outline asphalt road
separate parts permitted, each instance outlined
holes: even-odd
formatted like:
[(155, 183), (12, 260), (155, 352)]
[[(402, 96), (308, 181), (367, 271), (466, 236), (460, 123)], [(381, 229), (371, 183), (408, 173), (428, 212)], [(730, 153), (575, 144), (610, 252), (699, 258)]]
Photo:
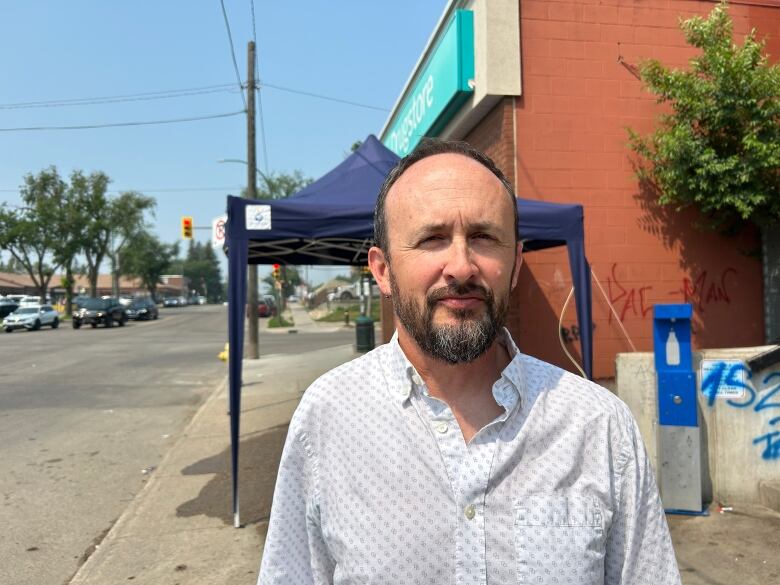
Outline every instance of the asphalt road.
[[(73, 330), (67, 323), (52, 331), (0, 333), (0, 484), (2, 537), (0, 541), (0, 563), (4, 585), (59, 585), (67, 582), (139, 490), (207, 396), (223, 381), (227, 367), (216, 359), (226, 340), (226, 308), (219, 305), (162, 310), (159, 321), (130, 323), (123, 327)], [(305, 335), (264, 334), (261, 340), (261, 353), (292, 353), (353, 342), (353, 330)]]

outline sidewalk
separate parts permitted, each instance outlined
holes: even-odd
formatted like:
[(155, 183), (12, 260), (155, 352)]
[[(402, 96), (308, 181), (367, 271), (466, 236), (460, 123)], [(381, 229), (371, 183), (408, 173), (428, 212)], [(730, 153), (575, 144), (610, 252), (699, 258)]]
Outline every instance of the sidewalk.
[(343, 329), (345, 325), (338, 323), (322, 323), (312, 320), (309, 314), (301, 304), (297, 303), (288, 303), (288, 312), (292, 317), (294, 325), (288, 328), (282, 327), (268, 328), (269, 319), (261, 320), (261, 326), (264, 333), (280, 334), (297, 333), (329, 333)]
[(241, 529), (233, 529), (227, 391), (225, 382), (211, 395), (155, 471), (151, 475), (148, 483), (71, 581), (72, 585), (152, 584), (157, 585), (214, 584), (253, 585), (256, 581), (278, 463), (291, 415), (308, 385), (322, 373), (355, 357), (352, 346), (346, 345), (292, 356), (274, 356), (244, 361), (244, 385), (242, 397), (240, 467)]
[[(290, 418), (304, 390), (320, 374), (355, 357), (352, 346), (346, 345), (297, 355), (280, 355), (244, 361), (240, 461), (241, 529), (232, 528), (231, 478), (226, 384), (222, 384), (205, 403), (142, 490), (73, 579), (71, 585), (147, 584), (152, 585), (255, 585), (266, 530), (277, 469)], [(780, 515), (765, 508), (733, 504), (733, 509), (721, 514), (715, 508), (708, 517), (668, 516), (684, 585), (761, 585), (780, 582)]]

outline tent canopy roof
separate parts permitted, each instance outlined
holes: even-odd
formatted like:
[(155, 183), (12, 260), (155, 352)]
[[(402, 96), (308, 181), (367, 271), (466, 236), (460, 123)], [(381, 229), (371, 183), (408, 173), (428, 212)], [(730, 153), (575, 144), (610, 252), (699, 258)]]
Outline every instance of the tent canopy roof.
[[(367, 253), (373, 238), (373, 217), (376, 198), (386, 175), (400, 159), (371, 134), (360, 147), (331, 171), (288, 199), (255, 201), (232, 197), (228, 197), (228, 248), (233, 239), (248, 241), (248, 263), (253, 264), (284, 263), (294, 265), (366, 265)], [(565, 205), (532, 200), (518, 199), (519, 230), (526, 250), (535, 250), (564, 245), (571, 241), (583, 239), (583, 211), (581, 205)]]

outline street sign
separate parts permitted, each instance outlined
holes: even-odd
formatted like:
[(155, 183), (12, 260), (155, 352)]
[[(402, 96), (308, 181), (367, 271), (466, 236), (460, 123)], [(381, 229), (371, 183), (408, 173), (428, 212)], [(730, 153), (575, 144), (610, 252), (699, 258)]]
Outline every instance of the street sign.
[(227, 219), (227, 215), (222, 215), (212, 219), (212, 246), (215, 248), (223, 248), (225, 241), (225, 227)]

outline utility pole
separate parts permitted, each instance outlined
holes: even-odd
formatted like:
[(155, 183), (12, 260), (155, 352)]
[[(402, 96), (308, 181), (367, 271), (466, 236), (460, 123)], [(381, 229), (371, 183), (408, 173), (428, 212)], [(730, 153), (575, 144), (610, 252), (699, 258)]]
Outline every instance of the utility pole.
[[(247, 102), (247, 181), (246, 198), (254, 200), (256, 196), (256, 148), (255, 125), (255, 93), (256, 89), (255, 74), (255, 45), (253, 41), (249, 41), (248, 45)], [(258, 273), (256, 264), (249, 264), (248, 293), (249, 344), (247, 358), (252, 359), (259, 359), (258, 296)]]

